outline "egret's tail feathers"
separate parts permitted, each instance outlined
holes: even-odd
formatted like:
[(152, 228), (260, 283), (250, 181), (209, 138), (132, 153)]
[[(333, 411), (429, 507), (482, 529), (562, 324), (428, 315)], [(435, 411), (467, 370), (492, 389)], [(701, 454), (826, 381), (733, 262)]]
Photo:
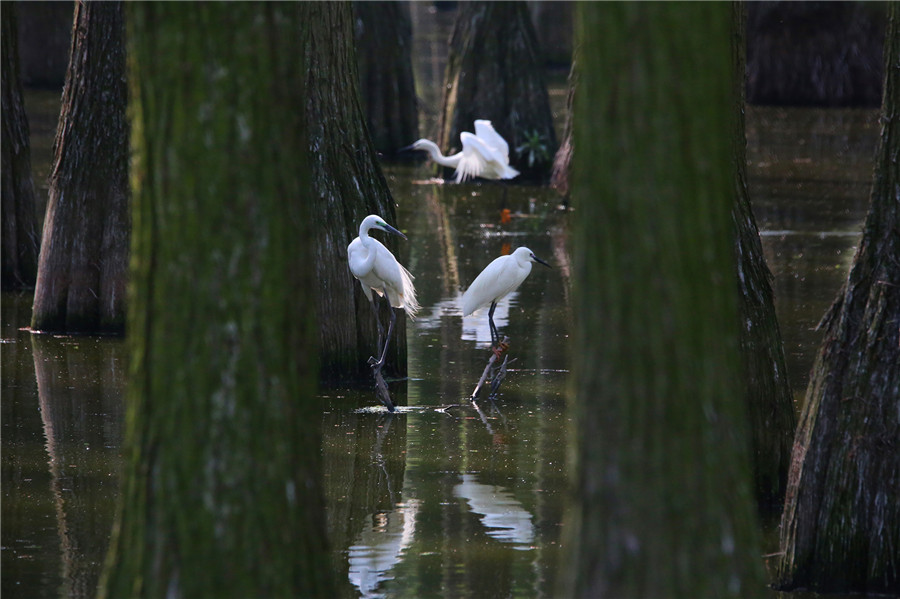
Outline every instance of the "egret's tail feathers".
[(403, 291), (400, 298), (402, 303), (402, 307), (411, 319), (415, 319), (416, 314), (420, 308), (416, 298), (416, 291), (412, 281), (414, 277), (409, 272), (403, 265), (399, 265), (403, 282)]
[(503, 174), (502, 179), (511, 179), (516, 177), (521, 173), (512, 167), (507, 165)]

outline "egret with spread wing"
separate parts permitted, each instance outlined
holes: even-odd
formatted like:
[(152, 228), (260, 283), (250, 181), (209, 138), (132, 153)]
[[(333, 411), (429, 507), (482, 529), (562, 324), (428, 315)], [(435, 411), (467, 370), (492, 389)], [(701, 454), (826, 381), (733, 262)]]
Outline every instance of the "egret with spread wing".
[(373, 369), (380, 371), (385, 361), (386, 353), (396, 318), (394, 308), (401, 308), (413, 319), (419, 308), (416, 298), (416, 292), (412, 281), (413, 277), (384, 245), (368, 235), (371, 229), (379, 229), (399, 236), (406, 240), (405, 235), (385, 222), (379, 215), (369, 215), (362, 222), (359, 228), (359, 236), (348, 245), (348, 258), (350, 271), (355, 278), (359, 280), (365, 294), (374, 308), (378, 325), (380, 346), (382, 327), (378, 315), (375, 294), (386, 297), (390, 308), (390, 324), (383, 346), (379, 347), (380, 357), (377, 361), (370, 359)]
[(549, 264), (536, 257), (532, 251), (525, 247), (519, 247), (511, 254), (499, 257), (492, 261), (476, 278), (462, 296), (462, 315), (467, 316), (483, 306), (491, 305), (488, 315), (492, 341), (492, 345), (496, 348), (499, 343), (499, 335), (493, 320), (494, 311), (498, 302), (507, 295), (519, 287), (531, 272), (533, 262), (537, 262), (549, 268)]
[(432, 159), (440, 165), (456, 169), (455, 178), (457, 184), (473, 177), (479, 177), (487, 179), (511, 179), (519, 175), (518, 171), (509, 165), (509, 148), (507, 142), (496, 131), (489, 120), (475, 120), (475, 134), (463, 131), (460, 136), (463, 148), (461, 152), (448, 156), (444, 156), (437, 145), (429, 140), (421, 139), (404, 149), (409, 149), (427, 151)]

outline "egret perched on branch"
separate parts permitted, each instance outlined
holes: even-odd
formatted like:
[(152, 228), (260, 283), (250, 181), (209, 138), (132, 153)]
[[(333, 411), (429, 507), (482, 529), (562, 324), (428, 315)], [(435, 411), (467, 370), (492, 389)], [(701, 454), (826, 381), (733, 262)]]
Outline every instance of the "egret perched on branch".
[(492, 261), (476, 278), (462, 296), (462, 315), (467, 316), (483, 306), (490, 305), (488, 316), (492, 340), (495, 349), (499, 343), (499, 335), (493, 320), (493, 315), (497, 304), (500, 300), (513, 291), (525, 280), (531, 271), (533, 261), (548, 267), (550, 265), (534, 255), (532, 251), (525, 247), (519, 247), (511, 254), (499, 257)]
[(444, 156), (437, 145), (429, 140), (421, 139), (404, 149), (409, 149), (427, 151), (433, 160), (441, 165), (456, 169), (455, 178), (457, 183), (463, 182), (472, 177), (479, 177), (487, 179), (511, 179), (519, 175), (518, 171), (509, 165), (509, 148), (507, 142), (496, 131), (489, 120), (475, 120), (475, 134), (463, 131), (460, 135), (463, 149), (459, 153), (449, 156)]
[(378, 327), (380, 346), (382, 328), (373, 291), (379, 296), (385, 296), (390, 306), (390, 323), (387, 335), (384, 339), (383, 347), (379, 347), (380, 357), (377, 361), (370, 359), (373, 369), (379, 372), (385, 361), (386, 353), (396, 318), (394, 308), (401, 308), (413, 319), (419, 308), (411, 275), (385, 246), (376, 239), (369, 236), (369, 229), (379, 229), (399, 236), (406, 240), (405, 235), (385, 222), (379, 215), (369, 215), (360, 223), (359, 236), (348, 245), (348, 258), (350, 271), (355, 278), (359, 280), (365, 294), (373, 306)]

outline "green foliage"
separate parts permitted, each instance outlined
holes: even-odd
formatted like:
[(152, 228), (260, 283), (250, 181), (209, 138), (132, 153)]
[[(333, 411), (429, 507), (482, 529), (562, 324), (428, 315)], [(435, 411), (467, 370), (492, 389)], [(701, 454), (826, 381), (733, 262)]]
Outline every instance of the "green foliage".
[(536, 130), (532, 130), (521, 133), (525, 141), (516, 148), (516, 153), (522, 158), (527, 157), (527, 162), (528, 168), (533, 168), (537, 165), (548, 163), (550, 160), (549, 142), (543, 134)]

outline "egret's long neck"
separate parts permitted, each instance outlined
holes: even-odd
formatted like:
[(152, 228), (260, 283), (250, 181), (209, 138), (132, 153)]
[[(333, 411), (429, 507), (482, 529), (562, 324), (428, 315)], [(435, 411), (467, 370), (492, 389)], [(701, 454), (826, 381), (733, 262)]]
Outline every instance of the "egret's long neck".
[(377, 252), (372, 239), (368, 233), (370, 226), (365, 222), (360, 225), (359, 234), (359, 238), (364, 247), (368, 250), (368, 254), (364, 262), (363, 268), (366, 272), (373, 268)]
[(444, 156), (437, 145), (429, 140), (424, 140), (421, 144), (429, 154), (432, 159), (440, 165), (453, 168), (457, 167), (462, 157), (462, 152), (456, 154), (451, 156)]

